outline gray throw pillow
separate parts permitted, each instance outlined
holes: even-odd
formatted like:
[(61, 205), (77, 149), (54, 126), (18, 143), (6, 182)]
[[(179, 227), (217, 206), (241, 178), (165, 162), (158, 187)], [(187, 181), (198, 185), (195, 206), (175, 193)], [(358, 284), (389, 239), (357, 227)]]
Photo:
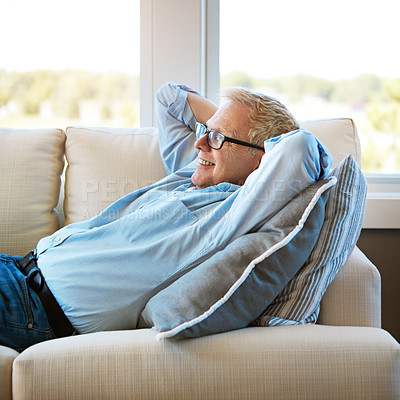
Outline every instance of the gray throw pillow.
[(247, 326), (259, 316), (276, 297), (302, 266), (309, 256), (318, 238), (325, 214), (325, 207), (329, 190), (336, 182), (336, 177), (313, 184), (289, 203), (265, 223), (258, 232), (245, 235), (235, 240), (226, 247), (161, 291), (149, 300), (141, 316), (141, 326), (155, 327), (158, 339), (173, 338), (195, 337), (242, 328)]

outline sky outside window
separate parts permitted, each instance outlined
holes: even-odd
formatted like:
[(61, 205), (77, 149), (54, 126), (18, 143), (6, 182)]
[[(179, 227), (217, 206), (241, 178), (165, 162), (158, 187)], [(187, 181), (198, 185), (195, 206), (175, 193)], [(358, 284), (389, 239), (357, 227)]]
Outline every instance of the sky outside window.
[(66, 1), (50, 0), (3, 0), (0, 4), (0, 34), (3, 39), (0, 63), (1, 69), (22, 71), (40, 69), (62, 70), (67, 69), (81, 69), (95, 72), (118, 71), (138, 75), (140, 66), (139, 53), (140, 15), (139, 0), (114, 0), (110, 2), (87, 0), (70, 0)]
[(369, 1), (353, 0), (328, 2), (315, 0), (298, 1), (294, 0), (271, 1), (267, 0), (249, 0), (244, 3), (237, 0), (220, 0), (220, 58), (221, 86), (240, 85), (248, 86), (276, 97), (288, 105), (298, 119), (311, 119), (337, 117), (352, 117), (355, 121), (361, 138), (363, 150), (363, 171), (368, 172), (400, 173), (400, 56), (398, 50), (398, 16), (400, 12), (400, 2), (396, 0)]
[[(49, 125), (80, 122), (87, 124), (106, 124), (118, 126), (138, 126), (140, 49), (140, 0), (115, 0), (111, 2), (70, 0), (66, 1), (44, 0), (5, 0), (0, 3), (0, 34), (3, 39), (0, 60), (0, 126), (31, 127)], [(25, 119), (21, 119), (21, 114), (25, 114)]]
[(235, 70), (242, 70), (259, 77), (267, 76), (271, 78), (301, 73), (305, 73), (332, 80), (353, 78), (364, 73), (373, 73), (386, 78), (398, 78), (400, 73), (400, 58), (397, 48), (399, 34), (398, 27), (400, 4), (399, 0), (383, 0), (378, 2), (367, 0), (337, 0), (330, 2), (315, 0), (283, 0), (279, 1), (265, 0), (249, 0), (245, 2), (238, 0), (221, 0), (221, 43), (220, 52), (221, 56), (220, 69), (222, 75)]

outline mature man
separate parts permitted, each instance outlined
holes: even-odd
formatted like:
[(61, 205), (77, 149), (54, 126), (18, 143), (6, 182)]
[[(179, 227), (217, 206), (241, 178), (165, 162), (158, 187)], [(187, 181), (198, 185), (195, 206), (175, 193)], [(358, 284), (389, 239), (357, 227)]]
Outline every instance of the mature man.
[(21, 350), (35, 343), (51, 338), (103, 330), (132, 329), (137, 327), (141, 311), (149, 299), (159, 291), (240, 236), (253, 231), (297, 194), (328, 173), (332, 160), (326, 150), (313, 135), (299, 129), (296, 121), (284, 106), (272, 98), (243, 89), (232, 89), (227, 93), (228, 101), (220, 109), (186, 86), (168, 83), (161, 87), (157, 95), (157, 118), (161, 153), (168, 176), (155, 184), (126, 195), (92, 219), (72, 224), (39, 241), (36, 250), (25, 257), (0, 256), (0, 343)]

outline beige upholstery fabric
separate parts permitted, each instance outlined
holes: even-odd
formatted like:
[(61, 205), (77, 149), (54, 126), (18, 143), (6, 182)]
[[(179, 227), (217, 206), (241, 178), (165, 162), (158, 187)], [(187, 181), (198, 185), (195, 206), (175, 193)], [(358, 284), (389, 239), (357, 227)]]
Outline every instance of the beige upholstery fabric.
[(381, 327), (381, 290), (380, 275), (377, 269), (356, 246), (351, 256), (327, 289), (321, 301), (321, 311), (318, 319), (318, 323), (326, 325), (362, 326)]
[(0, 233), (0, 253), (16, 255), (24, 255), (35, 247), (38, 241), (43, 237), (51, 234), (60, 227), (55, 208), (59, 199), (60, 179), (64, 164), (64, 155), (65, 135), (63, 131), (58, 129), (24, 130), (0, 129), (0, 174), (1, 190), (0, 213), (1, 228)]
[(12, 368), (12, 364), (14, 360), (18, 355), (17, 352), (9, 348), (0, 345), (0, 400), (11, 400), (12, 396), (11, 388)]
[(250, 328), (233, 332), (180, 341), (156, 341), (154, 332), (150, 330), (117, 332), (106, 332), (56, 340), (34, 346), (22, 353), (15, 361), (13, 373), (13, 400), (29, 399), (52, 400), (71, 398), (82, 399), (165, 399), (218, 400), (229, 399), (252, 400), (263, 399), (286, 400), (292, 398), (313, 400), (330, 399), (395, 399), (399, 389), (399, 346), (386, 331), (374, 328), (330, 327), (314, 325), (266, 328)]
[(357, 129), (352, 119), (346, 118), (340, 118), (336, 119), (328, 119), (305, 121), (300, 122), (301, 127), (313, 133), (328, 149), (334, 159), (333, 167), (335, 166), (349, 154), (352, 154), (358, 165), (361, 166), (361, 150), (360, 141), (358, 136)]
[(66, 154), (68, 165), (66, 172), (65, 195), (64, 207), (66, 224), (91, 218), (121, 197), (141, 187), (149, 185), (160, 179), (166, 175), (159, 153), (157, 132), (156, 128), (125, 129), (74, 127), (68, 127), (67, 131)]

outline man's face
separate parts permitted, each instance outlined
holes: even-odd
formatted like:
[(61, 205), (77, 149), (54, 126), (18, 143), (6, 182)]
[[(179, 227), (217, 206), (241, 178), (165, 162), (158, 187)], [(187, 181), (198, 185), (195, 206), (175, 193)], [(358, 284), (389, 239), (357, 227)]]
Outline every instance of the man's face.
[[(215, 150), (208, 146), (207, 141), (207, 134), (196, 141), (195, 146), (198, 153), (198, 160), (196, 170), (192, 176), (192, 181), (197, 189), (201, 189), (224, 182), (242, 185), (250, 173), (257, 168), (264, 153), (260, 150), (257, 150), (256, 154), (251, 154), (248, 147), (232, 143), (225, 142), (220, 150)], [(248, 119), (248, 115), (249, 111), (247, 107), (237, 102), (230, 101), (222, 106), (207, 122), (207, 128), (233, 138), (248, 142), (248, 134), (250, 127)]]

